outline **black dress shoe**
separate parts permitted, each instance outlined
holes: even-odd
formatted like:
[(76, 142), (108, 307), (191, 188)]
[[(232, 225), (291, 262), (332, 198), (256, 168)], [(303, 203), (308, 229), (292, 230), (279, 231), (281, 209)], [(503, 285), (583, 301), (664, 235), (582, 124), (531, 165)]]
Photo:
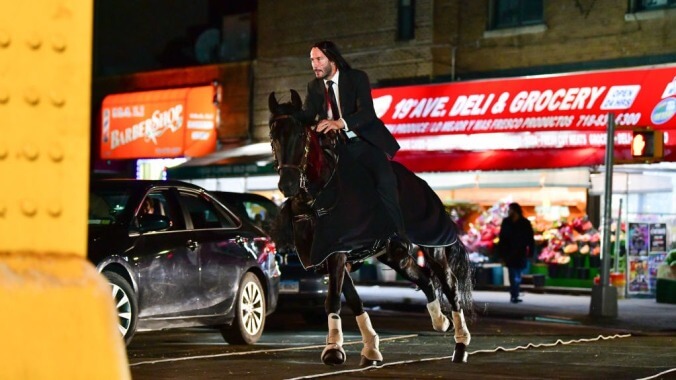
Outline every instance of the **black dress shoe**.
[(510, 302), (513, 303), (518, 303), (523, 302), (523, 300), (519, 298), (511, 298)]

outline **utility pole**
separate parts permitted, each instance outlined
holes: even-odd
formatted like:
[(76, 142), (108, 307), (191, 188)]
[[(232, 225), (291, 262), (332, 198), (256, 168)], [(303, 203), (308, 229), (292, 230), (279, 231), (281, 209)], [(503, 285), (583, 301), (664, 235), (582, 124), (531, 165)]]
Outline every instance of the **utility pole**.
[(603, 225), (602, 256), (602, 261), (600, 279), (600, 284), (593, 284), (590, 308), (590, 315), (594, 317), (609, 317), (616, 318), (618, 314), (617, 297), (617, 289), (609, 284), (610, 259), (611, 249), (611, 212), (613, 168), (615, 122), (613, 113), (609, 113), (608, 117), (606, 150), (605, 161), (605, 175)]

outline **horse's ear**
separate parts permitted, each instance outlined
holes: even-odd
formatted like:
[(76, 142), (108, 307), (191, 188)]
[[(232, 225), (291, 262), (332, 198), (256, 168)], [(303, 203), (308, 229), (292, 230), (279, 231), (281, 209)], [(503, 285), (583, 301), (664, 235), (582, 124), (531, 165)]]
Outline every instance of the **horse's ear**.
[(297, 109), (301, 109), (302, 107), (302, 102), (300, 97), (297, 91), (291, 89), (291, 97), (293, 106)]
[(274, 91), (272, 92), (271, 92), (269, 96), (268, 103), (269, 111), (274, 113), (275, 111), (278, 107), (278, 103), (276, 99)]

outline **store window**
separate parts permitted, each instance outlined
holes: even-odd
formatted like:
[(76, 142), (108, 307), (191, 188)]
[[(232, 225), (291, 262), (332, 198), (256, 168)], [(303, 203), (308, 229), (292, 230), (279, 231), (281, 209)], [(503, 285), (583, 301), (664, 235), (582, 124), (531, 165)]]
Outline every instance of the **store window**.
[(181, 201), (186, 207), (192, 221), (193, 227), (195, 229), (224, 228), (231, 228), (236, 226), (235, 221), (225, 216), (224, 213), (217, 211), (217, 206), (207, 199), (193, 193), (180, 193)]
[(543, 13), (543, 0), (491, 0), (489, 3), (489, 22), (488, 29), (496, 29), (513, 28), (541, 24), (544, 22)]
[(415, 0), (399, 0), (398, 5), (398, 19), (397, 36), (398, 40), (403, 41), (410, 40), (414, 39), (415, 21)]
[(634, 11), (645, 11), (676, 7), (676, 0), (630, 0), (630, 8)]

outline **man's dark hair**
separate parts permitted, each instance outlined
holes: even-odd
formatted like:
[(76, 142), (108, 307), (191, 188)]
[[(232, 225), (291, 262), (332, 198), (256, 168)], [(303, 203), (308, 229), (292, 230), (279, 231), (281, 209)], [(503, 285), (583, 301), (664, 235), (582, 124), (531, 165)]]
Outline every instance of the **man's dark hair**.
[(320, 49), (326, 56), (330, 61), (335, 63), (339, 70), (349, 70), (352, 68), (348, 63), (342, 56), (337, 46), (331, 41), (321, 41), (316, 43), (311, 47)]

